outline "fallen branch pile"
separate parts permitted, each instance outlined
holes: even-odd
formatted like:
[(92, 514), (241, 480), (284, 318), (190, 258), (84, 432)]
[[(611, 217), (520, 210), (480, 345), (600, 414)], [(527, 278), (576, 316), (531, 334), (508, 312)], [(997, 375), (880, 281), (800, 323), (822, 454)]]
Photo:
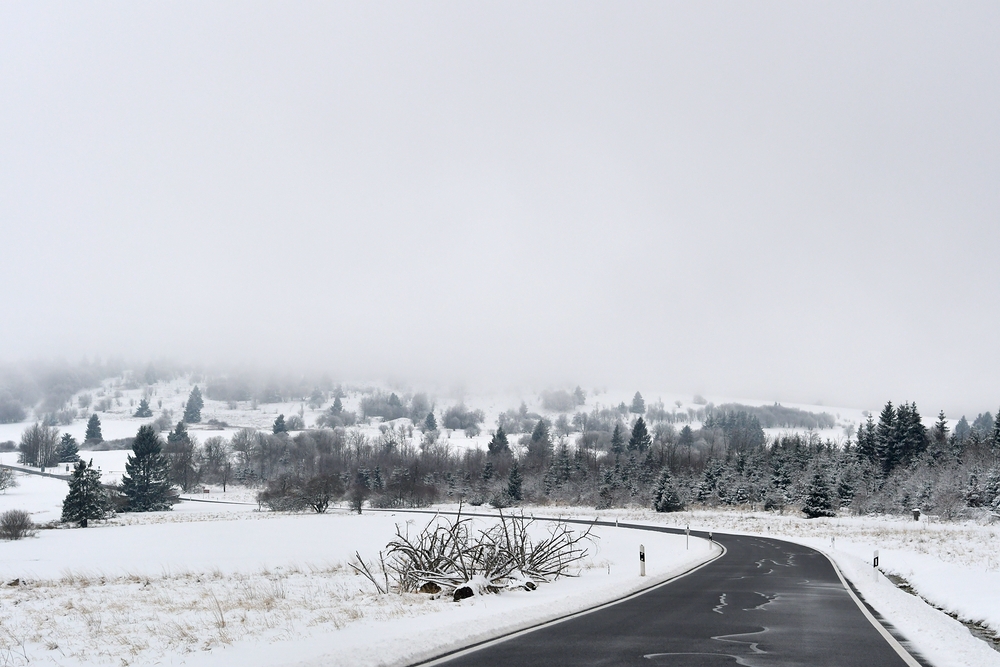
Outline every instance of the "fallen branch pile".
[(563, 521), (549, 526), (546, 537), (533, 542), (529, 534), (535, 519), (519, 514), (504, 516), (501, 511), (499, 523), (485, 530), (473, 531), (471, 517), (462, 517), (461, 510), (453, 520), (437, 515), (416, 535), (411, 536), (408, 525), (403, 531), (398, 524), (396, 538), (389, 543), (385, 552), (380, 552), (377, 566), (365, 562), (358, 553), (352, 568), (371, 582), (380, 593), (397, 592), (444, 592), (459, 597), (515, 589), (533, 590), (539, 582), (547, 582), (562, 576), (574, 576), (571, 567), (589, 555), (584, 543), (594, 541), (589, 527), (584, 533), (573, 533)]

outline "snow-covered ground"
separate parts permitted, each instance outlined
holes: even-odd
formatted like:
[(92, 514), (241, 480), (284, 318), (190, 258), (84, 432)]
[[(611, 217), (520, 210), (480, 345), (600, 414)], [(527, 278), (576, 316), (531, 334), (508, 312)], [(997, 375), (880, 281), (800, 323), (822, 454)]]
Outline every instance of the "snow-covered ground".
[[(104, 665), (153, 664), (222, 665), (364, 665), (401, 664), (610, 600), (676, 573), (710, 557), (718, 549), (702, 540), (692, 540), (689, 551), (681, 537), (607, 528), (596, 528), (590, 555), (578, 576), (542, 585), (535, 591), (477, 597), (458, 603), (422, 595), (380, 595), (347, 565), (356, 551), (370, 560), (393, 538), (398, 523), (422, 527), (431, 516), (370, 512), (358, 516), (339, 509), (324, 515), (259, 513), (254, 506), (185, 502), (171, 512), (125, 515), (87, 529), (42, 530), (34, 537), (0, 545), (0, 582), (0, 600), (0, 664)], [(40, 517), (65, 495), (65, 481), (19, 474), (20, 486), (0, 495), (0, 511), (19, 506)], [(638, 544), (646, 545), (648, 577), (638, 577)]]
[[(183, 664), (397, 664), (621, 595), (642, 583), (635, 574), (635, 551), (640, 541), (646, 544), (652, 579), (707, 555), (705, 544), (683, 553), (676, 537), (601, 528), (599, 546), (581, 577), (544, 586), (534, 592), (477, 598), (458, 604), (416, 596), (378, 596), (345, 565), (356, 550), (373, 557), (393, 536), (396, 522), (421, 518), (368, 513), (359, 518), (337, 510), (326, 516), (259, 514), (252, 491), (215, 489), (203, 499), (224, 500), (231, 504), (182, 503), (169, 513), (118, 516), (108, 524), (84, 530), (46, 530), (24, 542), (0, 543), (0, 579), (23, 584), (0, 587), (0, 665), (9, 664)], [(599, 512), (604, 517), (783, 537), (819, 548), (830, 555), (863, 596), (937, 665), (1000, 665), (1000, 656), (960, 624), (871, 572), (872, 550), (879, 549), (881, 570), (906, 579), (923, 598), (959, 617), (1000, 634), (1000, 558), (995, 527), (852, 517), (809, 521), (791, 516), (737, 511), (705, 511), (660, 515), (642, 509)], [(204, 425), (190, 427), (194, 437), (228, 436), (243, 426), (268, 430), (277, 414), (301, 414), (310, 427), (322, 411), (297, 402), (254, 406), (248, 402), (230, 404), (206, 399), (202, 417), (227, 423), (222, 430)], [(25, 508), (40, 525), (58, 519), (67, 486), (63, 480), (18, 474), (19, 486), (0, 494), (0, 509)], [(464, 398), (467, 405), (487, 413), (482, 435), (470, 438), (462, 432), (442, 431), (441, 439), (454, 450), (484, 446), (499, 413), (526, 401), (530, 410), (542, 412), (538, 395)], [(105, 439), (129, 437), (147, 420), (130, 416), (144, 389), (126, 389), (110, 380), (99, 391), (114, 404), (100, 414)], [(154, 385), (151, 404), (157, 417), (165, 408), (178, 420), (192, 383), (182, 379)], [(81, 451), (102, 470), (105, 483), (118, 481), (129, 451)], [(836, 416), (837, 428), (816, 432), (820, 438), (843, 439), (843, 427), (862, 421), (862, 410), (789, 405)], [(631, 401), (631, 392), (591, 392), (584, 410)], [(699, 409), (691, 397), (645, 393), (647, 405), (662, 400), (668, 409)], [(595, 516), (593, 509), (544, 507), (528, 509), (541, 515)], [(19, 439), (27, 423), (0, 425), (0, 442)], [(85, 419), (59, 428), (83, 441)], [(760, 406), (768, 402), (710, 397), (715, 404), (734, 402)], [(460, 401), (457, 397), (435, 399), (437, 412)], [(16, 464), (17, 452), (2, 452), (0, 463)], [(360, 426), (371, 436), (379, 434), (378, 421)], [(345, 409), (357, 410), (358, 394), (345, 398)]]
[[(1, 544), (0, 580), (21, 585), (0, 587), (0, 664), (147, 664), (277, 665), (290, 663), (334, 665), (400, 664), (621, 595), (642, 585), (635, 566), (638, 543), (645, 543), (651, 582), (709, 555), (707, 544), (698, 540), (685, 552), (682, 538), (603, 527), (582, 576), (549, 584), (532, 593), (507, 593), (455, 603), (418, 596), (379, 596), (346, 565), (355, 551), (372, 558), (393, 536), (397, 522), (422, 526), (428, 516), (367, 512), (359, 517), (338, 509), (326, 515), (257, 513), (255, 505), (183, 502), (171, 512), (119, 516), (107, 523), (84, 530), (45, 530), (26, 540)], [(898, 588), (871, 567), (872, 552), (879, 549), (881, 571), (905, 578), (923, 598), (957, 616), (1000, 633), (1000, 558), (994, 526), (917, 522), (885, 517), (845, 517), (811, 520), (762, 512), (702, 511), (661, 514), (639, 509), (596, 511), (583, 508), (536, 507), (525, 510), (536, 515), (609, 519), (787, 538), (827, 552), (868, 601), (935, 665), (1000, 666), (1000, 655), (955, 620)], [(0, 509), (27, 508), (39, 522), (57, 517), (67, 486), (62, 480), (18, 474), (20, 485), (0, 495)], [(246, 500), (246, 492), (237, 490), (227, 500)]]

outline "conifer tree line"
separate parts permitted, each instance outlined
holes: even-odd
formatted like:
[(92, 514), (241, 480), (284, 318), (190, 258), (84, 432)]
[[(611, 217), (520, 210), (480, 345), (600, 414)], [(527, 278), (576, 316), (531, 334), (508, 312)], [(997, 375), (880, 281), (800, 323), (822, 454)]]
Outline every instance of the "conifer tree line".
[[(310, 468), (339, 478), (346, 494), (354, 487), (354, 497), (379, 506), (416, 506), (449, 499), (503, 507), (520, 502), (589, 505), (602, 508), (637, 504), (668, 512), (688, 506), (743, 506), (778, 511), (800, 511), (810, 517), (834, 515), (837, 511), (903, 513), (916, 509), (951, 517), (981, 508), (1000, 506), (1000, 427), (988, 413), (978, 416), (976, 428), (950, 433), (943, 413), (931, 429), (925, 427), (915, 403), (887, 404), (878, 417), (863, 423), (854, 439), (836, 443), (811, 434), (786, 434), (767, 438), (756, 416), (743, 412), (713, 411), (698, 429), (686, 423), (679, 431), (666, 421), (651, 423), (631, 409), (606, 429), (598, 421), (576, 415), (574, 422), (587, 425), (581, 431), (559, 432), (550, 421), (539, 416), (530, 430), (515, 438), (500, 420), (484, 450), (454, 452), (429, 437), (418, 447), (393, 426), (374, 439), (348, 428), (307, 431), (272, 444), (287, 460), (290, 452), (311, 453), (292, 470), (279, 464), (270, 468), (281, 483), (268, 479), (268, 465), (242, 445), (236, 474), (244, 479), (254, 478), (268, 489), (264, 501), (300, 494)], [(426, 429), (430, 418), (419, 420)]]
[[(823, 440), (814, 433), (766, 435), (758, 412), (705, 405), (701, 422), (643, 400), (638, 392), (629, 405), (581, 408), (585, 397), (575, 392), (553, 398), (578, 410), (550, 417), (531, 412), (523, 405), (501, 413), (482, 449), (452, 449), (442, 429), (480, 431), (483, 414), (460, 405), (436, 412), (431, 404), (388, 393), (374, 395), (363, 410), (406, 415), (379, 426), (378, 434), (353, 426), (361, 417), (345, 410), (339, 395), (313, 429), (288, 428), (299, 417), (279, 415), (270, 430), (242, 429), (229, 438), (214, 436), (200, 442), (186, 429), (204, 404), (192, 389), (183, 418), (163, 437), (153, 429), (137, 434), (126, 482), (111, 494), (116, 509), (142, 511), (169, 507), (169, 494), (237, 483), (257, 488), (260, 506), (279, 511), (326, 511), (332, 503), (343, 502), (360, 511), (364, 506), (413, 507), (451, 500), (504, 507), (521, 503), (554, 503), (600, 508), (639, 506), (665, 511), (702, 506), (735, 506), (826, 517), (838, 513), (904, 513), (916, 508), (947, 517), (1000, 509), (1000, 423), (986, 412), (970, 422), (963, 417), (952, 431), (944, 413), (928, 428), (914, 403), (887, 403), (878, 415), (870, 415), (848, 440)], [(54, 451), (69, 461), (77, 460), (79, 447), (38, 425), (44, 431), (25, 436), (22, 456)], [(768, 414), (789, 418), (790, 412), (776, 405)]]

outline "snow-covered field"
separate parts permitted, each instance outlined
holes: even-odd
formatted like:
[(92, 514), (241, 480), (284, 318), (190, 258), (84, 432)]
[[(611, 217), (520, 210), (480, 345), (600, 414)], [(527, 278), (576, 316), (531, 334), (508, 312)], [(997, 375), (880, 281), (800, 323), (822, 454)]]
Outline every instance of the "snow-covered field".
[[(379, 595), (346, 565), (356, 551), (372, 559), (395, 534), (396, 524), (410, 522), (421, 528), (430, 516), (368, 512), (359, 516), (339, 510), (323, 515), (259, 513), (249, 506), (187, 502), (171, 512), (121, 516), (92, 528), (41, 530), (33, 538), (0, 544), (0, 616), (0, 665), (94, 665), (103, 664), (271, 665), (292, 664), (341, 665), (401, 664), (615, 598), (711, 557), (716, 547), (695, 539), (687, 551), (683, 538), (600, 527), (580, 576), (541, 585), (537, 590), (479, 597), (457, 603), (424, 595)], [(0, 495), (0, 511), (13, 507), (51, 512), (51, 505), (65, 494), (65, 481), (19, 474), (20, 486)], [(638, 543), (646, 545), (648, 577), (638, 577)]]
[[(616, 597), (643, 585), (635, 564), (638, 543), (645, 543), (651, 582), (709, 556), (709, 545), (695, 540), (686, 552), (682, 538), (603, 527), (581, 576), (548, 584), (531, 593), (513, 592), (456, 603), (419, 595), (379, 596), (346, 565), (356, 551), (371, 558), (392, 538), (397, 522), (423, 526), (426, 515), (367, 512), (359, 517), (338, 509), (326, 515), (259, 513), (254, 505), (183, 502), (173, 512), (127, 515), (85, 530), (44, 530), (29, 539), (0, 546), (0, 580), (20, 584), (0, 587), (0, 664), (210, 664), (214, 665), (347, 664), (399, 664)], [(847, 517), (811, 520), (760, 512), (702, 511), (661, 514), (639, 509), (595, 512), (584, 508), (534, 507), (525, 510), (539, 516), (594, 517), (788, 538), (828, 553), (865, 598), (935, 665), (1000, 666), (1000, 654), (970, 634), (966, 627), (872, 572), (871, 555), (878, 548), (882, 571), (905, 578), (923, 598), (965, 620), (978, 622), (993, 632), (1000, 632), (1000, 556), (997, 549), (997, 528), (991, 526), (919, 522), (883, 517)], [(0, 495), (0, 511), (14, 507), (29, 509), (38, 522), (57, 517), (67, 484), (61, 480), (18, 474), (20, 485)], [(245, 500), (245, 492), (235, 491), (230, 501)]]
[[(44, 530), (26, 541), (0, 543), (0, 580), (20, 585), (0, 587), (0, 664), (71, 664), (351, 665), (400, 664), (621, 595), (709, 555), (708, 544), (694, 541), (689, 553), (679, 538), (617, 529), (598, 529), (599, 540), (580, 577), (543, 586), (538, 590), (475, 598), (458, 604), (419, 596), (379, 596), (346, 565), (356, 550), (369, 558), (386, 546), (400, 521), (424, 522), (424, 516), (367, 513), (359, 517), (337, 509), (324, 516), (258, 513), (252, 490), (231, 487), (198, 497), (227, 503), (183, 502), (167, 513), (125, 515), (86, 530)], [(867, 600), (906, 635), (936, 665), (1000, 666), (1000, 655), (963, 626), (872, 572), (870, 556), (879, 548), (881, 570), (906, 579), (923, 599), (959, 617), (1000, 634), (1000, 557), (995, 526), (904, 521), (898, 518), (846, 517), (810, 521), (791, 516), (737, 511), (703, 511), (658, 515), (650, 511), (539, 507), (525, 510), (536, 514), (612, 518), (783, 537), (819, 548), (830, 555)], [(227, 422), (223, 430), (193, 425), (190, 433), (200, 440), (248, 426), (268, 431), (276, 414), (301, 414), (310, 427), (321, 412), (297, 402), (259, 406), (206, 400), (202, 418)], [(0, 510), (26, 508), (39, 525), (58, 520), (67, 486), (63, 480), (18, 474), (19, 486), (0, 494)], [(115, 403), (100, 415), (105, 439), (129, 437), (147, 420), (130, 417), (143, 390), (125, 390), (107, 382), (101, 391)], [(157, 415), (166, 409), (177, 419), (192, 384), (182, 379), (156, 385), (151, 402)], [(532, 410), (539, 410), (538, 396), (467, 399), (468, 406), (486, 411), (486, 425), (524, 398)], [(81, 451), (102, 470), (105, 483), (119, 480), (129, 451)], [(816, 434), (838, 440), (844, 427), (863, 418), (860, 410), (791, 405), (835, 415), (838, 427)], [(442, 440), (454, 450), (485, 446), (488, 428), (478, 437), (443, 430)], [(587, 407), (628, 402), (632, 394), (608, 392), (589, 396)], [(645, 583), (636, 576), (635, 554), (639, 542), (646, 544), (650, 576)], [(646, 395), (647, 404), (660, 400), (679, 409), (698, 409), (689, 397)], [(0, 425), (0, 441), (18, 441), (26, 423)], [(83, 440), (84, 419), (59, 428)], [(0, 463), (16, 465), (16, 452), (2, 452)], [(357, 410), (357, 394), (344, 400), (346, 409)], [(378, 435), (378, 422), (360, 426), (371, 435)], [(459, 401), (455, 398), (438, 400), (437, 411)]]

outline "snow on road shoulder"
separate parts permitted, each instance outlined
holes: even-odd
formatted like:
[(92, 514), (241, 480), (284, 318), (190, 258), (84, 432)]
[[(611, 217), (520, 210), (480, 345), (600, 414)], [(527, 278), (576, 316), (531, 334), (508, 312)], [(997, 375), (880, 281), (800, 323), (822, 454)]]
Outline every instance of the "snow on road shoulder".
[(898, 588), (882, 574), (874, 572), (870, 561), (864, 560), (845, 551), (824, 550), (816, 539), (799, 539), (795, 540), (823, 551), (834, 560), (845, 577), (853, 584), (864, 600), (874, 608), (906, 638), (908, 644), (933, 665), (980, 667), (1000, 666), (1000, 654), (972, 635), (964, 625), (925, 603), (921, 599)]
[[(905, 636), (910, 643), (933, 664), (960, 667), (1000, 667), (1000, 653), (969, 632), (968, 628), (933, 606), (940, 607), (964, 620), (980, 623), (996, 632), (1000, 627), (1000, 577), (996, 527), (972, 524), (926, 523), (895, 517), (843, 517), (810, 520), (792, 515), (733, 510), (697, 510), (660, 515), (644, 510), (614, 510), (601, 513), (603, 519), (618, 517), (631, 522), (678, 526), (690, 525), (692, 529), (780, 538), (810, 546), (824, 552), (835, 561), (847, 579), (853, 583), (866, 601)], [(905, 578), (929, 604), (895, 586), (883, 574), (873, 579), (872, 556), (879, 549), (879, 570)]]
[[(369, 583), (345, 565), (356, 551), (373, 558), (395, 534), (396, 524), (410, 521), (421, 528), (430, 517), (389, 513), (286, 515), (207, 508), (202, 512), (143, 514), (144, 522), (82, 529), (40, 531), (36, 538), (5, 544), (0, 559), (0, 578), (18, 585), (0, 587), (0, 652), (8, 664), (94, 665), (101, 664), (282, 665), (377, 665), (403, 663), (614, 599), (710, 557), (712, 546), (695, 540), (686, 551), (683, 538), (608, 528), (595, 530), (596, 543), (580, 576), (541, 585), (538, 590), (477, 597), (458, 603), (422, 595), (375, 595)], [(638, 543), (646, 545), (648, 577), (638, 577)]]

